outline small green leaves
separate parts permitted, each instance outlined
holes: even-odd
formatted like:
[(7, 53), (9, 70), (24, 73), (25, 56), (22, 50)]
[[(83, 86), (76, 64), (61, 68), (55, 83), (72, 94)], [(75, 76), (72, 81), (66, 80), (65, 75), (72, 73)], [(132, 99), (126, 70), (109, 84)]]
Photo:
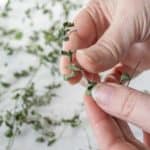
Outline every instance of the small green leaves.
[(54, 139), (49, 140), (48, 142), (48, 146), (50, 146), (55, 143), (57, 139), (54, 138)]
[(3, 123), (3, 118), (4, 117), (0, 116), (0, 127)]
[(63, 51), (62, 49), (61, 54), (62, 55), (67, 56), (72, 63), (72, 59), (73, 53), (72, 51)]
[(62, 49), (61, 53), (62, 55), (71, 56), (72, 56), (72, 52), (70, 51), (63, 51)]
[(120, 78), (120, 83), (122, 84), (131, 80), (131, 78), (129, 74), (127, 73), (123, 73)]
[(75, 77), (76, 76), (76, 72), (72, 72), (72, 73), (68, 75), (64, 75), (64, 80), (67, 81)]
[(13, 130), (12, 129), (8, 129), (7, 131), (6, 129), (5, 135), (7, 138), (11, 138), (13, 135)]
[(14, 75), (16, 78), (26, 77), (30, 74), (29, 73), (27, 70), (23, 70), (20, 72), (15, 72)]
[(39, 143), (41, 143), (45, 142), (45, 141), (44, 137), (39, 137), (35, 140)]
[(1, 82), (0, 84), (5, 88), (9, 88), (10, 87), (10, 83), (5, 82)]
[[(81, 71), (81, 69), (77, 66), (75, 64), (71, 64), (66, 67), (73, 72), (69, 73), (71, 74), (65, 75), (64, 76), (64, 80), (67, 81), (76, 76), (77, 72)], [(62, 49), (61, 54), (62, 55), (69, 57), (70, 62), (72, 63), (72, 60), (73, 52), (69, 51), (63, 51)]]
[[(68, 69), (72, 71), (70, 74), (66, 75), (64, 75), (64, 80), (67, 81), (75, 77), (77, 73), (78, 72), (82, 71), (82, 69), (76, 65), (75, 64), (71, 64), (67, 66)], [(88, 81), (88, 85), (86, 90), (86, 94), (90, 96), (91, 96), (91, 92), (93, 88), (96, 84), (96, 82)], [(61, 51), (61, 54), (69, 57), (71, 63), (72, 63), (72, 58), (73, 52), (69, 51)]]
[(16, 31), (15, 38), (17, 40), (18, 40), (22, 39), (23, 35), (23, 33), (18, 31), (17, 33)]
[(70, 124), (74, 129), (74, 127), (78, 127), (81, 123), (81, 121), (78, 115), (75, 115), (73, 118), (69, 119), (64, 119), (61, 121), (65, 124)]
[(65, 28), (69, 28), (74, 26), (74, 23), (70, 22), (67, 22), (67, 21), (63, 23), (63, 27)]
[(63, 25), (63, 27), (60, 31), (60, 35), (62, 35), (63, 39), (63, 41), (68, 41), (69, 39), (68, 35), (67, 35), (69, 32), (72, 26), (73, 28), (74, 24), (75, 23), (68, 22), (64, 22)]
[(68, 66), (68, 70), (69, 69), (73, 71), (78, 72), (82, 70), (77, 66), (75, 64), (71, 64)]
[(94, 88), (97, 83), (96, 82), (88, 81), (87, 89), (86, 90), (86, 94), (87, 96), (91, 96), (92, 89)]
[(77, 66), (75, 64), (71, 64), (68, 66), (68, 70), (69, 68), (72, 72), (70, 74), (66, 75), (64, 75), (64, 80), (67, 81), (75, 77), (77, 73), (78, 72), (82, 70)]

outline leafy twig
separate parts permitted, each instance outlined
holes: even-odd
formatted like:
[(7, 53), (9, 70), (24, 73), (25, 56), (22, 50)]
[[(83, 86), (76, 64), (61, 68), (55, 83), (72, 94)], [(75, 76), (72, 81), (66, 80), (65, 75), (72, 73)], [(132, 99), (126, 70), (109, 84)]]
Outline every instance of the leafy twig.
[(130, 76), (129, 74), (125, 72), (124, 74), (123, 72), (120, 78), (120, 84), (122, 84), (126, 82), (127, 82), (127, 86), (129, 86), (131, 81), (133, 78), (136, 72), (142, 61), (143, 60), (140, 60), (135, 67), (132, 73), (131, 74)]

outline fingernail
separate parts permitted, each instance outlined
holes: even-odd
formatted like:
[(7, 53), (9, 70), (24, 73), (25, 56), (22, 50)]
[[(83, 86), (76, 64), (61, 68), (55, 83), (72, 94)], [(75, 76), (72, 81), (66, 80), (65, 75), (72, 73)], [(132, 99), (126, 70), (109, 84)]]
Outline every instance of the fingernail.
[(112, 95), (114, 91), (114, 88), (110, 85), (105, 84), (101, 83), (102, 84), (98, 84), (97, 87), (96, 85), (92, 91), (92, 96), (93, 98), (98, 104), (103, 105), (108, 105), (110, 100), (111, 100)]

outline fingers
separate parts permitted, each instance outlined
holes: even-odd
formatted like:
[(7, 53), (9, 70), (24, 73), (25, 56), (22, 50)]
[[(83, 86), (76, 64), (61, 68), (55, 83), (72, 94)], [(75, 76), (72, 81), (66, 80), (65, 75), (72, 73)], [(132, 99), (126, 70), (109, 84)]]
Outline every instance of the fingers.
[(126, 73), (128, 74), (130, 78), (134, 78), (136, 76), (140, 73), (137, 69), (139, 68), (139, 64), (137, 68), (137, 65), (132, 68), (128, 66), (121, 63), (120, 63), (118, 64), (110, 70), (109, 74), (106, 76), (105, 81), (106, 82), (111, 82), (120, 84), (120, 83), (124, 84), (123, 80), (122, 82), (121, 80), (121, 76)]
[(138, 150), (133, 145), (125, 141), (124, 137), (120, 129), (115, 121), (108, 115), (103, 112), (96, 104), (91, 98), (92, 97), (85, 97), (85, 104), (88, 115), (92, 126), (95, 133), (96, 137), (97, 140), (99, 145), (100, 145), (100, 149), (105, 150), (128, 150), (126, 149), (133, 150)]
[(131, 130), (127, 122), (124, 121), (119, 119), (115, 119), (115, 121), (116, 121), (124, 136), (127, 141), (135, 146), (139, 149), (141, 150), (145, 150), (146, 148), (144, 144), (143, 146), (143, 143), (136, 139)]
[(142, 144), (144, 143), (142, 143), (138, 140), (136, 139), (131, 130), (127, 122), (124, 121), (119, 119), (115, 119), (115, 120), (117, 123), (124, 136), (126, 140), (134, 145), (139, 149), (144, 150), (145, 148), (146, 147)]
[(146, 146), (150, 147), (150, 134), (145, 132), (143, 134), (144, 142), (146, 145)]
[[(69, 50), (74, 51), (81, 48), (81, 49), (84, 48), (88, 47), (94, 41), (96, 37), (96, 33), (94, 25), (92, 20), (88, 12), (88, 8), (86, 8), (82, 10), (81, 11), (76, 17), (74, 21), (75, 26), (74, 26), (72, 30), (76, 29), (75, 30), (74, 32), (70, 33), (69, 37), (69, 41), (64, 43), (64, 50), (69, 51)], [(71, 72), (68, 68), (69, 63), (70, 65), (70, 61), (67, 57), (63, 56), (60, 59), (60, 70), (61, 74), (66, 75), (70, 74)], [(74, 83), (75, 83), (79, 81), (81, 79), (81, 75), (79, 72), (78, 75), (69, 82)], [(73, 63), (76, 63), (75, 59)]]
[(129, 126), (125, 121), (115, 118), (114, 119), (117, 123), (124, 136), (127, 141), (131, 141), (131, 140), (135, 139), (135, 138)]
[(88, 115), (93, 128), (99, 145), (101, 146), (101, 149), (105, 150), (109, 149), (111, 145), (115, 142), (123, 141), (124, 139), (124, 138), (120, 130), (115, 122), (110, 116), (106, 114), (98, 107), (97, 106), (95, 102), (90, 98), (92, 97), (85, 97), (85, 104)]
[(143, 129), (143, 130), (148, 132), (149, 134), (150, 132), (150, 122), (146, 120), (150, 120), (150, 116), (148, 115), (150, 112), (150, 95), (142, 93), (132, 89), (119, 85), (117, 85), (112, 83), (109, 83), (105, 84), (100, 84), (94, 88), (93, 92), (92, 93), (93, 96), (98, 105), (105, 111), (112, 115), (127, 121), (129, 121), (135, 124)]
[(126, 23), (121, 19), (119, 20), (114, 20), (114, 21), (99, 40), (93, 45), (87, 48), (79, 50), (76, 55), (78, 61), (81, 66), (85, 69), (90, 72), (95, 73), (102, 71), (104, 71), (111, 68), (115, 65), (121, 60), (122, 60), (125, 55), (126, 55), (127, 51), (132, 44), (134, 43), (135, 39), (133, 27), (132, 22), (129, 26), (127, 23), (124, 27), (124, 23)]

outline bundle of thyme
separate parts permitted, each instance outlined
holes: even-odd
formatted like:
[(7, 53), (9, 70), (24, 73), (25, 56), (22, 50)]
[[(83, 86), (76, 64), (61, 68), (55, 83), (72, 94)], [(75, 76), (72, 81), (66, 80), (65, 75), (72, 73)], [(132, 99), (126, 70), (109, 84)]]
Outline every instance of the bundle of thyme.
[[(62, 56), (67, 56), (70, 61), (70, 63), (67, 67), (71, 72), (70, 74), (66, 75), (64, 75), (64, 80), (67, 81), (75, 77), (79, 71), (84, 77), (83, 73), (84, 75), (84, 70), (76, 64), (74, 64), (73, 59), (73, 54), (76, 53), (71, 51), (73, 50), (65, 51), (67, 50), (62, 50), (61, 53)], [(74, 27), (74, 23), (70, 22), (66, 22), (63, 24), (63, 28), (61, 30), (63, 34), (63, 38), (64, 36), (63, 40), (66, 41), (70, 40), (69, 39), (68, 34), (68, 32), (72, 33), (71, 28), (72, 27)], [(95, 81), (91, 81), (87, 79), (88, 84), (87, 85), (86, 90), (86, 94), (90, 96), (91, 96), (91, 92), (94, 87), (95, 87), (96, 83)], [(76, 30), (76, 29), (72, 31), (74, 32), (78, 31)]]

